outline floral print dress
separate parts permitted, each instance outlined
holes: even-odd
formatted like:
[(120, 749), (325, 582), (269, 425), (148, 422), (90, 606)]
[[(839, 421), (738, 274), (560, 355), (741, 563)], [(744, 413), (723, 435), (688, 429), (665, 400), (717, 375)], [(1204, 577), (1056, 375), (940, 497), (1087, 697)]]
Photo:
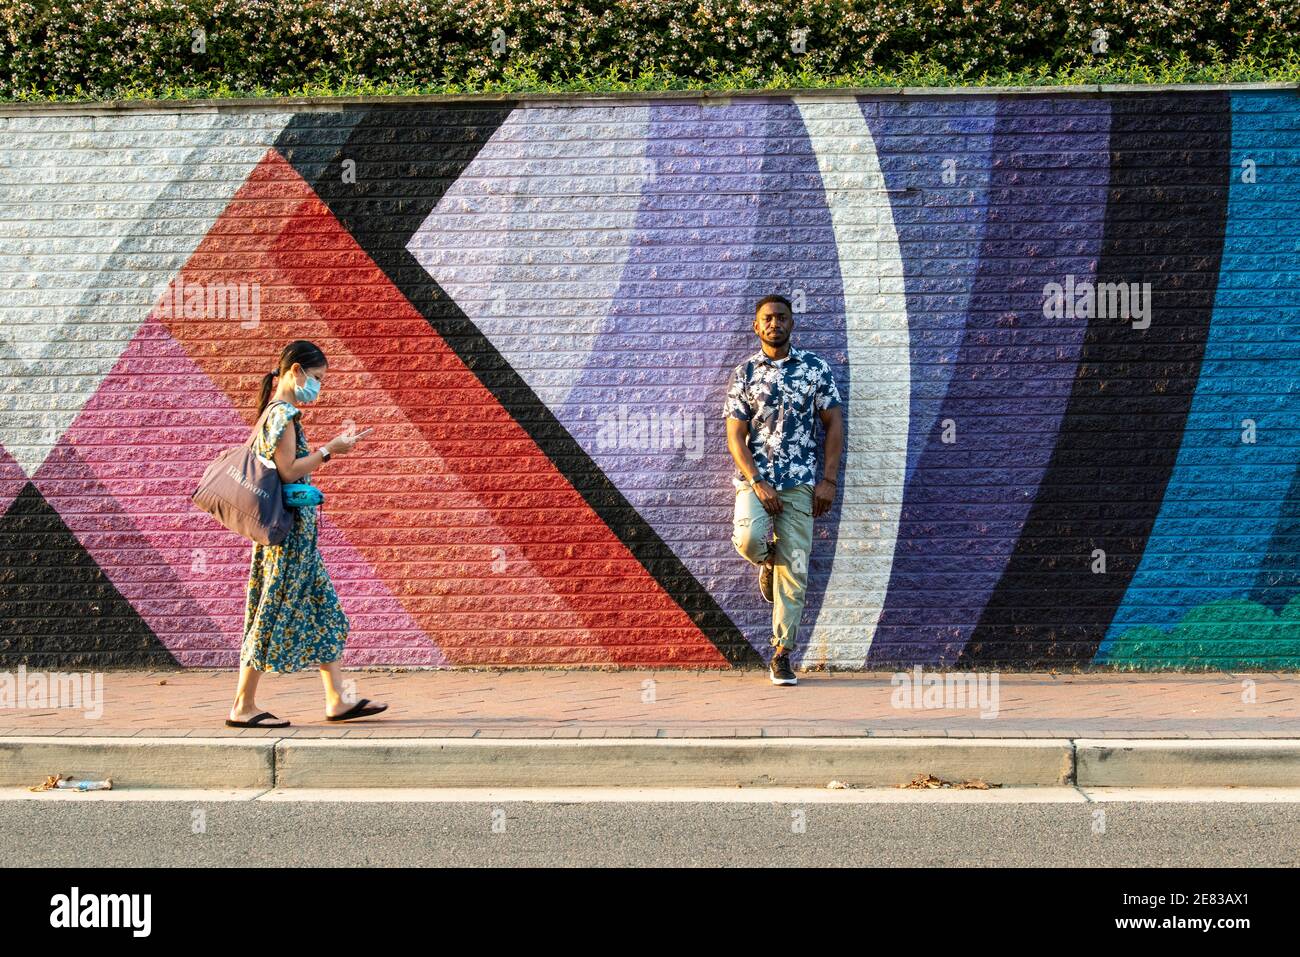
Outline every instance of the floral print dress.
[[(350, 624), (343, 611), (317, 545), (317, 507), (297, 508), (291, 531), (280, 545), (253, 545), (240, 664), (260, 671), (291, 672), (341, 659)], [(295, 426), (297, 459), (309, 454), (309, 446), (300, 421), (301, 411), (288, 402), (274, 401), (265, 415), (253, 445), (257, 455), (273, 463), (274, 449), (285, 427), (292, 421)]]

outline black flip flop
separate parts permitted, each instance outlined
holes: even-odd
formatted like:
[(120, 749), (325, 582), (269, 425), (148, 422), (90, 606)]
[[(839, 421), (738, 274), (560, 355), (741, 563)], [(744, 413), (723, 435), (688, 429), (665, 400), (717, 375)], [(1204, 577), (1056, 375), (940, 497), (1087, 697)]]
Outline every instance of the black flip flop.
[[(291, 726), (289, 721), (282, 721), (276, 716), (269, 712), (262, 712), (247, 721), (235, 721), (227, 718), (224, 725), (235, 728), (283, 728)], [(264, 723), (264, 719), (270, 719), (281, 723)]]
[(370, 699), (360, 699), (350, 710), (335, 716), (326, 716), (326, 720), (333, 722), (343, 721), (375, 715), (387, 710), (388, 705), (370, 706)]

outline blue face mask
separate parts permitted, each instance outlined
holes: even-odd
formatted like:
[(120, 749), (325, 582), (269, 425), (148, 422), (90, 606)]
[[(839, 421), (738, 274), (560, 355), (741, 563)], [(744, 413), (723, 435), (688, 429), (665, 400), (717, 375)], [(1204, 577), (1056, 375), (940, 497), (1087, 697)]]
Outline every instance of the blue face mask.
[(319, 396), (321, 390), (321, 386), (318, 380), (308, 374), (305, 385), (301, 386), (295, 386), (294, 391), (295, 400), (300, 403), (309, 403), (315, 401)]

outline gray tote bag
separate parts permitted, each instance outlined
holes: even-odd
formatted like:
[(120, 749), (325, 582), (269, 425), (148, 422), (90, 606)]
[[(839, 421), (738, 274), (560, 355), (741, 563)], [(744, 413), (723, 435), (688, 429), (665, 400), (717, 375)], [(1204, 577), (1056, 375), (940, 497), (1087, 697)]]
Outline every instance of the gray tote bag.
[(262, 545), (278, 545), (286, 538), (293, 525), (294, 513), (284, 503), (281, 480), (276, 469), (268, 466), (256, 455), (252, 446), (262, 424), (260, 417), (248, 440), (242, 445), (227, 450), (208, 466), (192, 498), (195, 505), (215, 518), (221, 525), (245, 538)]

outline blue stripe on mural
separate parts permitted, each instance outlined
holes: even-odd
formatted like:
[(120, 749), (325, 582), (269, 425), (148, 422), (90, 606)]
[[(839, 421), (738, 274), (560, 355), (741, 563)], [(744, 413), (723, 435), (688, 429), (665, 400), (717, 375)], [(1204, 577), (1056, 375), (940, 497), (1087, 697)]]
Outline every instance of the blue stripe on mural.
[[(1300, 335), (1300, 235), (1294, 230), (1300, 185), (1300, 151), (1295, 146), (1295, 130), (1300, 127), (1300, 99), (1294, 92), (1232, 96), (1232, 175), (1223, 255), (1206, 353), (1173, 473), (1138, 569), (1098, 651), (1097, 659), (1185, 661), (1222, 655), (1230, 660), (1245, 657), (1241, 650), (1214, 646), (1249, 638), (1249, 632), (1210, 621), (1212, 603), (1235, 599), (1257, 601), (1260, 626), (1300, 591), (1300, 549), (1293, 489), (1300, 447)], [(1200, 608), (1196, 650), (1165, 632)], [(1254, 421), (1255, 442), (1244, 441), (1246, 420)], [(1234, 611), (1233, 623), (1243, 625), (1247, 605)], [(1251, 182), (1246, 163), (1256, 163)]]
[[(803, 289), (808, 312), (796, 316), (795, 344), (820, 354), (836, 368), (842, 393), (847, 395), (843, 302), (835, 244), (814, 157), (795, 104), (785, 101), (721, 106), (658, 104), (651, 108), (646, 157), (654, 170), (642, 184), (641, 206), (621, 282), (599, 339), (557, 417), (717, 602), (754, 647), (766, 650), (771, 640), (771, 608), (757, 592), (757, 571), (739, 556), (731, 543), (734, 496), (721, 409), (732, 368), (759, 348), (752, 330), (753, 305), (763, 294)], [(636, 448), (630, 428), (648, 426), (651, 411), (703, 424), (702, 445), (692, 450)], [(812, 557), (804, 626), (815, 620), (829, 575), (838, 514), (819, 520)]]
[[(1105, 100), (1089, 98), (1004, 98), (997, 103), (987, 195), (987, 217), (964, 334), (937, 419), (926, 435), (906, 491), (888, 595), (868, 661), (873, 665), (951, 662), (961, 651), (1008, 564), (1048, 465), (1070, 396), (1087, 320), (1044, 317), (1043, 287), (1070, 274), (1081, 280), (1093, 278), (1101, 246), (1108, 181), (1109, 109)], [(974, 150), (983, 140), (982, 124), (967, 124), (967, 147)], [(937, 165), (920, 182), (924, 193), (943, 185)], [(955, 441), (944, 442), (944, 422), (952, 420)]]
[(996, 97), (975, 97), (959, 100), (915, 99), (860, 102), (875, 143), (879, 164), (891, 196), (891, 205), (904, 271), (911, 355), (910, 427), (906, 470), (909, 481), (938, 418), (961, 345), (970, 298), (973, 293), (986, 222), (990, 168), (997, 103)]

